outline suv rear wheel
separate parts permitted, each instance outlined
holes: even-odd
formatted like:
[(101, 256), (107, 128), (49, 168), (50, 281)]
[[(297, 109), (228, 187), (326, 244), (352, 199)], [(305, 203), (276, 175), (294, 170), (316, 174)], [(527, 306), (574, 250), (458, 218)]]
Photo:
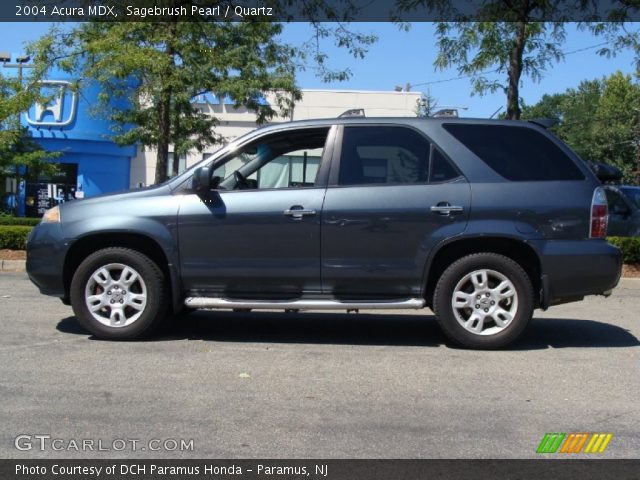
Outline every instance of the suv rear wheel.
[(152, 260), (138, 251), (119, 247), (113, 247), (100, 250), (90, 255), (80, 264), (73, 277), (70, 291), (71, 303), (75, 314), (81, 324), (98, 338), (124, 340), (137, 338), (152, 331), (166, 317), (168, 296), (162, 271)]
[(456, 343), (464, 347), (492, 349), (504, 347), (515, 340), (524, 330), (532, 316), (533, 310), (533, 289), (529, 277), (519, 264), (507, 257), (492, 253), (478, 253), (461, 258), (448, 267), (438, 281), (434, 295), (434, 310), (438, 321), (445, 334)]

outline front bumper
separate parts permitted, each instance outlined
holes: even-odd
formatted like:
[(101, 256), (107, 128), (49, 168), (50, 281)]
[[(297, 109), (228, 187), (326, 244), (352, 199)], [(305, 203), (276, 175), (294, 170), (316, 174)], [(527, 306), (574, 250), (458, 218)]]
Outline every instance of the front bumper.
[(587, 295), (608, 294), (618, 283), (621, 275), (622, 263), (622, 257), (619, 249), (611, 245), (604, 240), (592, 239), (576, 240), (531, 241), (532, 245), (540, 254), (543, 279), (543, 306), (558, 304), (580, 299)]
[(67, 294), (64, 283), (64, 260), (71, 242), (64, 239), (60, 223), (38, 224), (31, 232), (27, 241), (27, 255), (26, 268), (29, 278), (39, 289), (41, 293), (66, 299)]

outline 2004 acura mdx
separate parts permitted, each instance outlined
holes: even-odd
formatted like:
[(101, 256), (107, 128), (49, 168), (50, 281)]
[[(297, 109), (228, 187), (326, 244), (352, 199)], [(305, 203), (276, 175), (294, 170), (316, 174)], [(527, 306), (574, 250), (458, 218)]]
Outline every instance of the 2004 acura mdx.
[(447, 337), (461, 345), (474, 348), (502, 348), (522, 334), (535, 309), (582, 299), (586, 295), (610, 293), (620, 278), (621, 252), (606, 242), (607, 201), (599, 181), (574, 153), (542, 127), (529, 122), (459, 119), (381, 118), (340, 118), (279, 124), (257, 130), (237, 140), (175, 178), (153, 188), (71, 202), (49, 210), (28, 239), (27, 271), (40, 291), (71, 304), (80, 323), (98, 337), (108, 339), (132, 339), (151, 332), (168, 314), (196, 308), (265, 309), (432, 309)]

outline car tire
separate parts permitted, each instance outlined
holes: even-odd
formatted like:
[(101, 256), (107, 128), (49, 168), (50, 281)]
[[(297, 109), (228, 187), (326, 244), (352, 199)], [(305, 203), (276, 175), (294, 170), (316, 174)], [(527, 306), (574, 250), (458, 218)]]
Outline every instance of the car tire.
[(438, 280), (433, 298), (434, 312), (441, 328), (447, 337), (458, 345), (468, 348), (481, 349), (496, 349), (505, 347), (514, 341), (522, 334), (533, 314), (534, 298), (533, 288), (529, 277), (519, 264), (505, 256), (493, 253), (479, 253), (466, 256), (456, 261), (447, 268)]
[(119, 247), (111, 247), (96, 251), (83, 260), (73, 275), (70, 290), (71, 305), (80, 324), (100, 339), (115, 340), (130, 340), (149, 335), (167, 317), (169, 293), (162, 269), (147, 256), (135, 250)]

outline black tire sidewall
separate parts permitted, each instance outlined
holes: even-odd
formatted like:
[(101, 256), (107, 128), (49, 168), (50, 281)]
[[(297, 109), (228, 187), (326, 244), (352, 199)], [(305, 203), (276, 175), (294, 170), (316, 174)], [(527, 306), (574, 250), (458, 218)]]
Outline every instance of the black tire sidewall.
[[(519, 264), (507, 257), (501, 255), (489, 253), (480, 253), (463, 257), (448, 267), (439, 279), (434, 296), (434, 310), (439, 323), (445, 334), (457, 344), (468, 348), (491, 349), (501, 348), (511, 343), (522, 334), (532, 316), (533, 310), (533, 289), (529, 277)], [(466, 274), (479, 269), (488, 269), (496, 271), (506, 276), (514, 285), (518, 298), (518, 307), (516, 315), (510, 324), (502, 331), (493, 335), (481, 336), (468, 331), (456, 320), (451, 303), (452, 296), (456, 285)]]
[[(88, 256), (80, 265), (75, 272), (71, 283), (70, 294), (72, 306), (78, 320), (83, 326), (98, 338), (110, 340), (131, 340), (150, 333), (161, 321), (167, 310), (166, 305), (165, 282), (161, 271), (156, 264), (142, 253), (130, 249), (113, 247), (100, 250)], [(107, 327), (94, 318), (87, 307), (85, 299), (85, 288), (92, 274), (99, 268), (110, 263), (121, 263), (131, 267), (139, 273), (145, 283), (147, 291), (147, 301), (145, 309), (140, 317), (133, 324), (123, 327)]]

